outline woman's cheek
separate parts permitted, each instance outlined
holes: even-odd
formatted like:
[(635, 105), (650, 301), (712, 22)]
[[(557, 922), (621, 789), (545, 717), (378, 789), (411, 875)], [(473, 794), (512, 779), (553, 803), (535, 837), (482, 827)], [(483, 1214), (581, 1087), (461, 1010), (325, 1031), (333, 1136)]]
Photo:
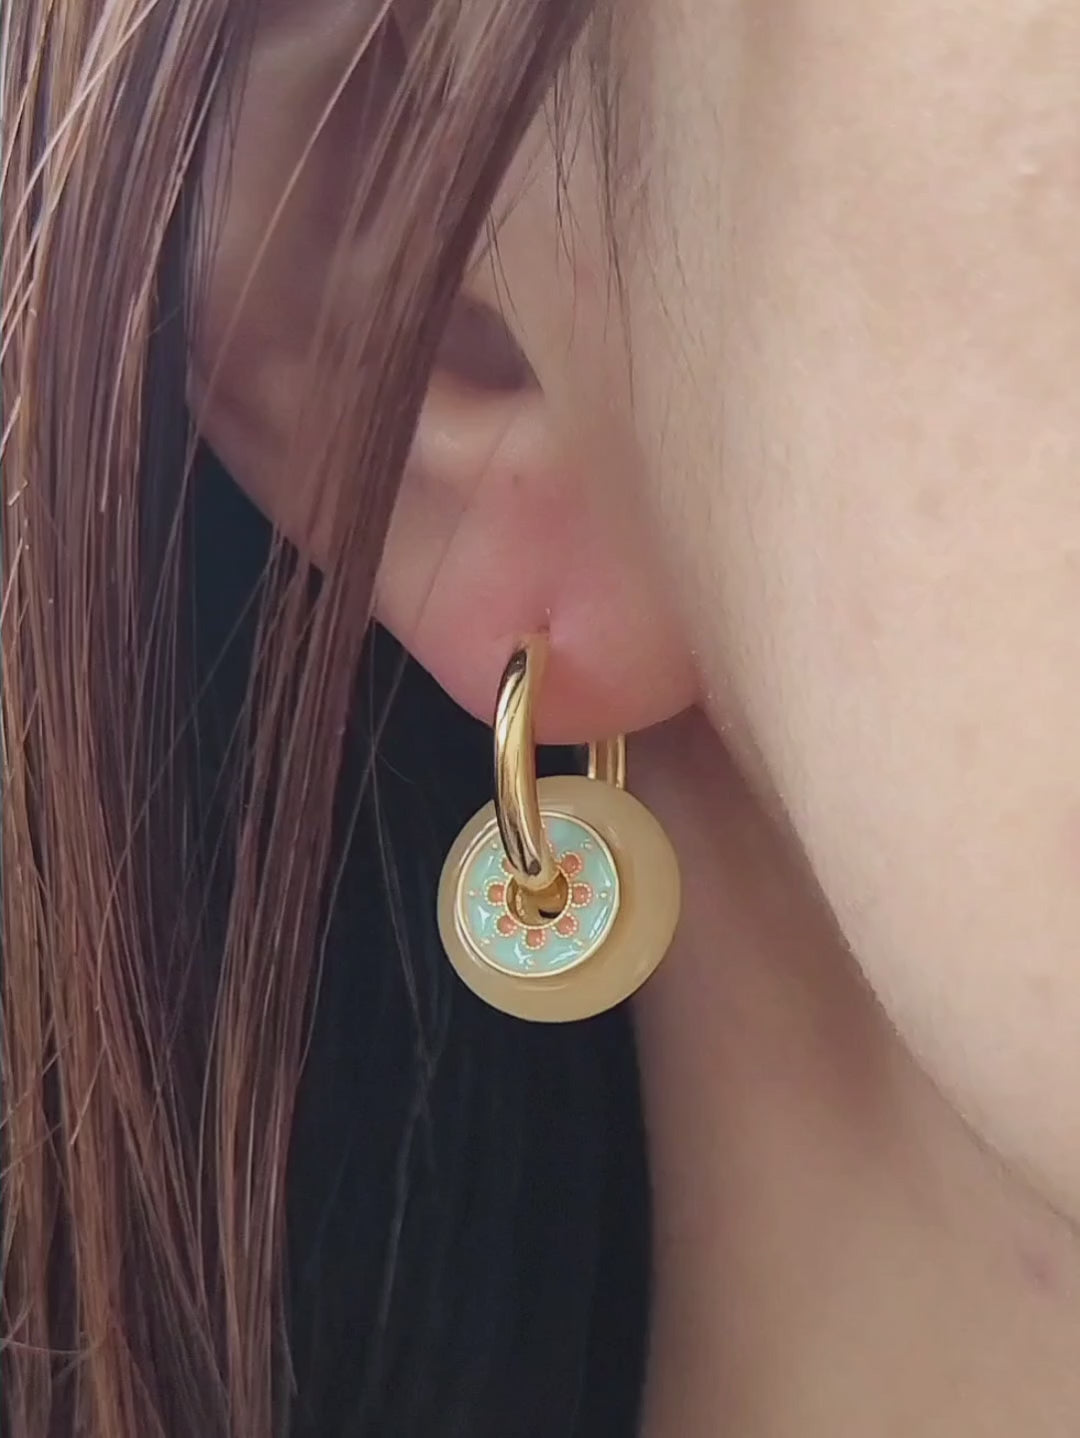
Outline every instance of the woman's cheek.
[(1080, 895), (1078, 864), (1080, 661), (1080, 250), (1080, 165), (1080, 10), (1064, 3), (954, 8), (795, 0), (779, 21), (747, 7), (680, 0), (681, 24), (638, 24), (630, 101), (652, 118), (652, 230), (630, 264), (635, 406), (657, 534), (692, 628), (714, 717), (785, 809), (862, 968), (914, 1052), (987, 1142), (1027, 1172), (1053, 1200), (1080, 1218)]

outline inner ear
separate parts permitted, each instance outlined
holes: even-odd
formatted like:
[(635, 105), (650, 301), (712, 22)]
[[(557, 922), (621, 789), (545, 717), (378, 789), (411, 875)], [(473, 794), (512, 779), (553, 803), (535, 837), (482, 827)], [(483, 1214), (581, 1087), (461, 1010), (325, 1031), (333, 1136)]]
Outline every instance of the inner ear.
[(455, 302), (436, 359), (436, 374), (482, 391), (505, 393), (537, 388), (536, 376), (501, 313), (485, 302), (461, 292)]

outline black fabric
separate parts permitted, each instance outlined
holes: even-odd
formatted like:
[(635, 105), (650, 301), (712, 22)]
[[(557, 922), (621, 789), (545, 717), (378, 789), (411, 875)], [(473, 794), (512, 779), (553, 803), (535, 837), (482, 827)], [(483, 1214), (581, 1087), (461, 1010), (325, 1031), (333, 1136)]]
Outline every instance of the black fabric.
[[(490, 796), (490, 734), (463, 715), (383, 633), (375, 635), (361, 676), (338, 814), (343, 865), (291, 1149), (289, 1175), (289, 1335), (296, 1382), (290, 1433), (295, 1438), (626, 1438), (636, 1431), (647, 1314), (648, 1230), (647, 1184), (635, 1055), (626, 1011), (576, 1026), (530, 1026), (490, 1011), (462, 986), (441, 953), (434, 921), (435, 891), (442, 857), (464, 820)], [(243, 690), (251, 626), (238, 621), (263, 569), (269, 538), (265, 525), (210, 455), (201, 456), (192, 527), (197, 661), (203, 681), (213, 672), (200, 726), (199, 754), (210, 794)], [(379, 712), (400, 676), (373, 783), (348, 833), (370, 747), (368, 715)]]

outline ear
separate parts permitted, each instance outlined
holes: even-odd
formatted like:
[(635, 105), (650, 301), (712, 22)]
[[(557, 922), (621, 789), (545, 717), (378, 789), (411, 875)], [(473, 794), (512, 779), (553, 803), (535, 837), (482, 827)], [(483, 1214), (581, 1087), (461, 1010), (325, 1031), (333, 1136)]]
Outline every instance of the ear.
[(539, 742), (575, 744), (647, 727), (689, 707), (696, 695), (693, 667), (651, 554), (646, 531), (627, 504), (617, 502), (609, 478), (588, 472), (561, 437), (545, 394), (520, 360), (515, 377), (512, 342), (490, 343), (498, 319), (463, 300), (454, 318), (424, 408), (385, 550), (377, 596), (377, 617), (464, 708), (490, 720), (500, 673), (521, 635), (547, 631), (551, 644), (538, 711)]
[[(538, 718), (541, 741), (576, 743), (642, 728), (686, 708), (696, 698), (693, 670), (655, 564), (648, 533), (630, 500), (626, 473), (604, 471), (597, 453), (626, 449), (622, 440), (611, 446), (604, 398), (584, 398), (575, 388), (582, 371), (603, 372), (603, 360), (574, 342), (592, 329), (571, 301), (590, 286), (584, 271), (551, 270), (551, 256), (561, 254), (555, 206), (542, 176), (556, 164), (546, 124), (537, 123), (537, 139), (506, 184), (498, 267), (479, 265), (451, 320), (416, 437), (380, 573), (376, 615), (465, 708), (490, 720), (501, 670), (521, 635), (547, 629), (551, 644)], [(221, 113), (211, 135), (205, 185), (211, 197), (219, 181), (217, 156), (229, 154), (228, 187), (196, 331), (189, 378), (191, 402), (204, 434), (246, 492), (289, 538), (319, 563), (327, 551), (317, 496), (281, 463), (291, 443), (295, 396), (305, 392), (310, 336), (325, 299), (322, 283), (340, 240), (343, 166), (370, 126), (372, 93), (392, 92), (393, 77), (379, 68), (387, 56), (372, 50), (311, 147), (315, 123), (370, 25), (370, 7), (323, 0), (269, 6), (255, 37), (239, 116)], [(415, 43), (431, 0), (396, 0), (394, 12), (406, 44)], [(513, 319), (522, 333), (519, 350), (496, 308), (508, 291), (495, 281), (495, 268), (504, 281), (513, 270)], [(597, 443), (581, 441), (581, 412), (600, 418)], [(302, 154), (300, 180), (271, 230), (285, 188)], [(362, 290), (343, 301), (364, 305)]]

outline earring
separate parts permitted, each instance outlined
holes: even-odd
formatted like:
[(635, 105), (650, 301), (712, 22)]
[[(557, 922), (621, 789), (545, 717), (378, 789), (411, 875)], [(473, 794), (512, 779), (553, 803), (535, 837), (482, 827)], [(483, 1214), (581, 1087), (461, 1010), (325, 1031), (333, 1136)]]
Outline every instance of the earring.
[(466, 825), (446, 857), (439, 888), (438, 919), (443, 944), (460, 977), (479, 997), (503, 1012), (534, 1022), (567, 1022), (603, 1013), (636, 991), (657, 967), (670, 946), (680, 911), (680, 875), (673, 847), (653, 814), (625, 790), (625, 742), (623, 737), (589, 746), (589, 776), (564, 775), (536, 780), (533, 706), (546, 656), (546, 641), (536, 636), (524, 642), (510, 658), (499, 687), (494, 728), (495, 798)]

